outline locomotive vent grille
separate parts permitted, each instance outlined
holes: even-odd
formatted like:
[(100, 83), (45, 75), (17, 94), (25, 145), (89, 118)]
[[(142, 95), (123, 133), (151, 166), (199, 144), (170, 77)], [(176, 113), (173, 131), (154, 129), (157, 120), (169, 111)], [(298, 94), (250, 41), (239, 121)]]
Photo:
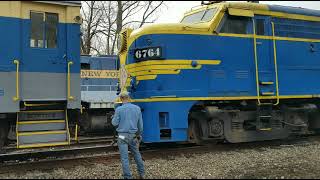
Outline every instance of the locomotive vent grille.
[(122, 51), (126, 51), (127, 49), (127, 37), (128, 31), (124, 31), (122, 34), (123, 38), (123, 47)]

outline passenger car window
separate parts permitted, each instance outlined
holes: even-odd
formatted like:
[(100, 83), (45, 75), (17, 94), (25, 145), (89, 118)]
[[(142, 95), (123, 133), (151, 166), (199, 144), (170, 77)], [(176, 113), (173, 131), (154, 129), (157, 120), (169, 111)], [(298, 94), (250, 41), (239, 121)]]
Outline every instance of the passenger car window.
[(221, 33), (225, 33), (242, 34), (248, 34), (247, 27), (248, 29), (248, 24), (250, 19), (249, 17), (235, 16), (227, 15), (225, 20), (223, 23), (222, 27), (220, 31)]
[(43, 48), (55, 48), (57, 47), (57, 43), (58, 23), (58, 14), (51, 13), (35, 12), (31, 12), (30, 15), (31, 24), (30, 37), (30, 47)]

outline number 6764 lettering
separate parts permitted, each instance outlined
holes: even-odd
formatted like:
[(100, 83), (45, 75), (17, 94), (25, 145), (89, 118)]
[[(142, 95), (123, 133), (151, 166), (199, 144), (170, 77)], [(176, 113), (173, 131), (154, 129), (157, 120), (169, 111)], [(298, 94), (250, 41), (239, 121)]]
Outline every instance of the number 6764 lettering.
[(159, 57), (161, 56), (161, 52), (159, 47), (155, 48), (140, 49), (135, 51), (135, 58), (140, 59), (155, 57)]

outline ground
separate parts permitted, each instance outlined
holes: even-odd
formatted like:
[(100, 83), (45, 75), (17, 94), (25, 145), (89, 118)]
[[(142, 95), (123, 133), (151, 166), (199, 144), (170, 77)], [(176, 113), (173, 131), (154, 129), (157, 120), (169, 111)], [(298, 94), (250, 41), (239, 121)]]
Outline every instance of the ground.
[[(305, 145), (292, 145), (274, 146), (251, 148), (237, 148), (220, 151), (181, 154), (177, 156), (171, 156), (157, 157), (153, 159), (149, 159), (145, 160), (146, 174), (145, 178), (159, 179), (172, 178), (186, 179), (195, 178), (234, 178), (238, 179), (267, 178), (320, 178), (320, 144), (307, 144)], [(81, 165), (68, 169), (59, 168), (44, 172), (38, 171), (21, 172), (6, 174), (0, 174), (0, 178), (34, 178), (38, 179), (49, 178), (81, 178), (85, 179), (106, 178), (121, 178), (121, 165), (119, 160), (112, 163), (99, 163), (88, 166)], [(131, 167), (134, 177), (138, 177), (136, 171), (136, 167), (132, 159)]]

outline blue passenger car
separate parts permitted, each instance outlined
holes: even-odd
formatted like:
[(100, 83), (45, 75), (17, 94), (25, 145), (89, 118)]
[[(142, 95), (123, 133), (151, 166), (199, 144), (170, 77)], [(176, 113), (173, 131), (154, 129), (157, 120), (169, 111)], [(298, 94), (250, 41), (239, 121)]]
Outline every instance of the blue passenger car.
[(111, 128), (111, 116), (114, 111), (114, 103), (116, 99), (117, 95), (118, 81), (119, 77), (118, 64), (118, 60), (117, 56), (113, 56), (81, 56), (81, 94), (83, 110), (83, 115), (81, 121), (81, 126), (84, 131), (89, 132), (108, 131), (105, 129)]
[(71, 113), (79, 114), (81, 102), (80, 89), (80, 25), (81, 21), (80, 12), (81, 3), (76, 1), (0, 1), (0, 37), (1, 35), (0, 47), (0, 149), (3, 144), (8, 133), (8, 124), (16, 128), (15, 134), (18, 148), (23, 148), (62, 145), (70, 144), (70, 135), (68, 125), (68, 118)]
[(306, 9), (255, 3), (224, 2), (205, 4), (198, 8), (186, 13), (180, 23), (174, 24), (158, 24), (146, 26), (137, 30), (127, 29), (122, 31), (119, 57), (121, 62), (120, 76), (121, 90), (131, 92), (132, 101), (141, 107), (143, 111), (144, 127), (143, 142), (169, 142), (192, 141), (200, 143), (206, 140), (225, 140), (232, 143), (286, 138), (294, 134), (312, 134), (317, 132), (320, 127), (319, 111), (320, 81), (319, 77), (320, 73), (320, 11)]

